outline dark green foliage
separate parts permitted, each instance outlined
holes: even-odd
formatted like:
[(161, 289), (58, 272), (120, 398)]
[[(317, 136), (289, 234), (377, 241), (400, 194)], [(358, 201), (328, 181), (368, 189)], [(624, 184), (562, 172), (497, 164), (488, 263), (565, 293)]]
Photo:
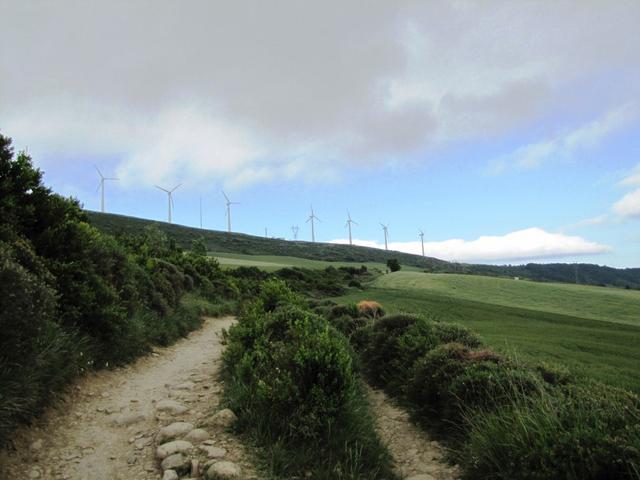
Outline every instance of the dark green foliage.
[(361, 352), (368, 376), (375, 385), (386, 388), (396, 394), (406, 387), (408, 379), (411, 375), (414, 362), (423, 355), (439, 345), (451, 342), (458, 342), (469, 347), (475, 347), (480, 344), (479, 340), (465, 328), (456, 325), (430, 321), (418, 316), (410, 314), (397, 314), (383, 317), (373, 325), (369, 342)]
[(335, 296), (343, 295), (347, 290), (346, 286), (355, 281), (359, 282), (371, 276), (366, 269), (358, 269), (351, 267), (341, 267), (337, 268), (330, 266), (323, 270), (315, 270), (299, 268), (285, 268), (277, 271), (276, 275), (280, 278), (286, 281), (290, 288), (298, 292), (303, 292), (308, 296), (316, 297)]
[(391, 272), (396, 272), (400, 270), (401, 268), (399, 261), (395, 258), (391, 258), (393, 259), (388, 259), (386, 263), (387, 266)]
[(289, 478), (310, 473), (311, 478), (323, 479), (340, 478), (393, 478), (389, 466), (389, 457), (376, 436), (366, 400), (361, 391), (354, 371), (352, 354), (347, 340), (321, 317), (305, 309), (295, 294), (286, 288), (282, 281), (266, 281), (258, 300), (247, 306), (225, 336), (227, 347), (223, 355), (223, 369), (226, 380), (225, 401), (239, 415), (239, 428), (248, 433), (266, 448), (270, 473)]

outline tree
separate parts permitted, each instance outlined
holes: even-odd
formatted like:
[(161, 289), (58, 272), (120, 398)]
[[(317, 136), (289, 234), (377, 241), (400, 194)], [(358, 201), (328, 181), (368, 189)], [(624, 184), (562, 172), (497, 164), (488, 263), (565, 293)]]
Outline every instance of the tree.
[(398, 260), (394, 258), (392, 259), (388, 259), (387, 262), (387, 266), (391, 272), (395, 272), (400, 270), (402, 268), (401, 267)]

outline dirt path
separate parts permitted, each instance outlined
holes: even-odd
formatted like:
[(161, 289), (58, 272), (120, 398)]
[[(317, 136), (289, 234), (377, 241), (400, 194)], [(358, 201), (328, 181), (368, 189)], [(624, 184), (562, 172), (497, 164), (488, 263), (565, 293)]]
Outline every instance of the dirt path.
[[(0, 452), (0, 478), (15, 479), (68, 479), (89, 480), (160, 479), (162, 475), (156, 455), (156, 440), (159, 429), (174, 422), (188, 422), (205, 430), (199, 434), (210, 437), (193, 439), (193, 448), (186, 454), (199, 458), (200, 471), (206, 462), (231, 461), (242, 468), (242, 478), (256, 478), (243, 446), (212, 419), (218, 405), (221, 387), (215, 380), (222, 348), (218, 336), (221, 329), (231, 325), (233, 318), (207, 320), (201, 329), (170, 347), (161, 349), (125, 368), (97, 373), (81, 380), (70, 391), (65, 400), (61, 401), (30, 428), (17, 432), (14, 438), (15, 450)], [(181, 410), (176, 404), (184, 406), (185, 413), (176, 413)]]
[(369, 396), (377, 421), (377, 430), (383, 440), (387, 445), (391, 454), (395, 461), (397, 470), (401, 477), (414, 480), (456, 480), (460, 476), (457, 468), (448, 465), (443, 461), (444, 452), (439, 443), (430, 439), (426, 433), (418, 428), (410, 421), (407, 413), (393, 404), (384, 392), (369, 387)]

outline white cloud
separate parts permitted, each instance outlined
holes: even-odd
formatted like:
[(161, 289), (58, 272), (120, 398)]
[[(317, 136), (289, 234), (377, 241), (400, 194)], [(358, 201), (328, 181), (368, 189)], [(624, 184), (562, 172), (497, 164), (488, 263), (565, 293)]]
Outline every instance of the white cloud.
[[(512, 232), (502, 236), (482, 236), (475, 240), (454, 239), (437, 242), (425, 242), (425, 255), (451, 261), (468, 262), (485, 262), (545, 260), (584, 255), (602, 254), (610, 251), (610, 247), (586, 240), (580, 237), (548, 232), (539, 228), (531, 228), (523, 230)], [(389, 242), (389, 249), (419, 255), (421, 254), (421, 244), (418, 240), (414, 242)], [(354, 240), (354, 244), (376, 248), (384, 248), (384, 244), (367, 240)], [(330, 243), (348, 243), (348, 240), (338, 239)]]
[[(181, 174), (184, 181), (223, 180), (232, 186), (278, 178), (335, 178), (345, 166), (402, 163), (431, 145), (512, 132), (546, 116), (581, 117), (584, 111), (604, 110), (637, 97), (640, 75), (637, 54), (640, 38), (635, 33), (640, 4), (636, 1), (600, 2), (370, 2), (365, 0), (315, 2), (225, 2), (193, 0), (176, 9), (175, 1), (108, 2), (36, 1), (0, 3), (0, 124), (17, 145), (28, 145), (40, 161), (97, 155), (121, 158), (120, 173), (140, 181), (166, 182)], [(607, 135), (617, 118), (604, 118), (567, 135), (560, 143), (555, 139), (522, 150), (522, 166), (533, 165), (560, 150), (575, 151)], [(579, 102), (564, 101), (566, 91), (583, 84), (608, 95), (584, 95)]]
[(598, 216), (581, 220), (572, 224), (567, 225), (559, 229), (560, 233), (571, 231), (594, 226), (601, 225), (605, 223), (609, 220), (609, 215), (605, 214)]
[[(640, 218), (640, 188), (638, 188), (627, 194), (613, 205), (612, 210), (623, 219), (628, 218)], [(640, 186), (640, 163), (620, 182), (620, 186)]]
[(554, 139), (549, 139), (523, 146), (511, 153), (503, 156), (492, 161), (490, 165), (490, 172), (497, 174), (511, 168), (522, 169), (531, 169), (537, 167), (546, 162), (556, 160), (565, 160), (573, 157), (582, 151), (596, 146), (603, 142), (607, 137), (617, 131), (622, 129), (638, 118), (640, 111), (637, 105), (631, 103), (616, 108), (608, 112), (601, 118), (585, 124)]
[(629, 175), (620, 182), (620, 186), (640, 186), (640, 163), (629, 173)]
[(620, 200), (614, 204), (613, 208), (614, 212), (623, 217), (636, 217), (640, 218), (640, 189), (634, 190), (636, 191), (631, 192), (626, 195)]

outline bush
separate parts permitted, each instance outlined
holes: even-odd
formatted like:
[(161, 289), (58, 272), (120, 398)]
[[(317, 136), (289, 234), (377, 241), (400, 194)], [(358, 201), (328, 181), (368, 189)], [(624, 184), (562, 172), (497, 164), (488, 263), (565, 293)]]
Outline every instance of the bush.
[(480, 343), (478, 338), (463, 327), (451, 324), (430, 321), (418, 316), (407, 314), (388, 315), (376, 322), (373, 327), (369, 342), (362, 352), (364, 361), (369, 377), (374, 384), (385, 388), (391, 393), (396, 395), (403, 393), (411, 376), (413, 365), (419, 358), (439, 345), (453, 341), (472, 347), (477, 347)]
[(371, 318), (376, 319), (384, 316), (384, 311), (381, 304), (378, 303), (378, 302), (362, 300), (357, 304), (357, 308), (360, 314)]
[(313, 478), (393, 478), (389, 466), (389, 458), (376, 436), (365, 398), (360, 390), (353, 368), (353, 360), (348, 342), (322, 318), (296, 305), (281, 304), (274, 311), (264, 311), (262, 300), (245, 308), (238, 321), (225, 336), (227, 347), (223, 355), (223, 368), (227, 387), (225, 391), (226, 401), (239, 417), (239, 429), (252, 433), (269, 451), (270, 466), (276, 473), (288, 477), (302, 475), (311, 470)]
[(401, 268), (400, 264), (398, 260), (394, 258), (395, 259), (389, 259), (386, 264), (390, 271), (393, 272), (399, 271)]
[(518, 396), (510, 408), (478, 412), (469, 418), (470, 431), (468, 442), (461, 457), (465, 478), (528, 479), (545, 479), (560, 478), (572, 480), (619, 479), (638, 479), (640, 470), (640, 413), (637, 396), (609, 387), (595, 384), (584, 387), (565, 389), (533, 398), (525, 394)]

